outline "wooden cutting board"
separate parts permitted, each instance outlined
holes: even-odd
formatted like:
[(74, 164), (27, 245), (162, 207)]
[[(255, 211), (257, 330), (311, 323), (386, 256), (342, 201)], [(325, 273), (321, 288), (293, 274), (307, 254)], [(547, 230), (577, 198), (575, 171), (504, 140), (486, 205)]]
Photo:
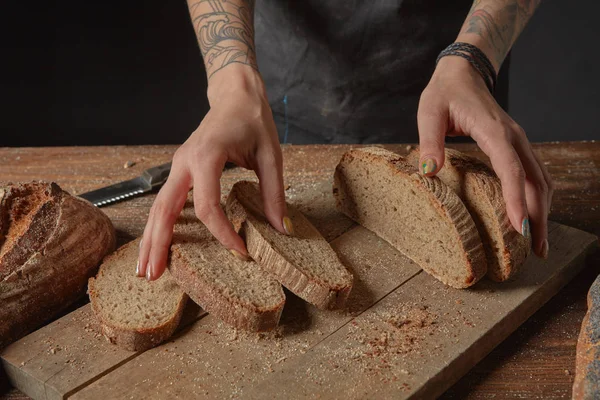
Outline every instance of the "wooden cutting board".
[[(351, 228), (330, 243), (355, 276), (355, 284), (347, 310), (342, 312), (320, 311), (289, 294), (279, 329), (267, 334), (252, 334), (235, 330), (197, 309), (186, 310), (188, 317), (179, 332), (171, 341), (143, 353), (124, 351), (108, 343), (94, 329), (94, 322), (87, 305), (7, 347), (1, 354), (2, 364), (12, 385), (36, 399), (55, 399), (222, 398), (430, 398), (440, 395), (546, 302), (580, 271), (585, 257), (598, 243), (595, 235), (552, 222), (549, 231), (550, 258), (546, 261), (530, 256), (518, 279), (501, 285), (485, 280), (468, 290), (456, 290), (444, 286), (372, 233), (360, 227)], [(332, 206), (328, 199), (320, 203), (311, 197), (311, 204), (320, 204), (320, 213)]]

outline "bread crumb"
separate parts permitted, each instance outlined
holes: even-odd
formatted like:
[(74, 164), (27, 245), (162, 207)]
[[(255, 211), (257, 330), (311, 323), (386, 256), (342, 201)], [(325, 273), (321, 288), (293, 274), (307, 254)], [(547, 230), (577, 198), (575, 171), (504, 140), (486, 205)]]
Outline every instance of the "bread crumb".
[(411, 145), (407, 145), (405, 149), (406, 149), (406, 152), (410, 152), (413, 148), (413, 146)]
[(567, 369), (564, 370), (565, 375), (569, 376), (570, 375), (570, 371)]
[(127, 169), (132, 167), (137, 164), (136, 163), (136, 162), (129, 160), (127, 161), (126, 161), (123, 167), (125, 169)]

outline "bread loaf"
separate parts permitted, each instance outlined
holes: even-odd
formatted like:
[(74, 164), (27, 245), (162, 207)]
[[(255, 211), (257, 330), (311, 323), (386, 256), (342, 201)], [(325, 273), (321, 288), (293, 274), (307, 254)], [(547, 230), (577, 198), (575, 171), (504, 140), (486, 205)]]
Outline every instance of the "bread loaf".
[(227, 213), (235, 228), (245, 239), (249, 254), (260, 266), (271, 274), (283, 285), (298, 296), (320, 308), (328, 309), (343, 308), (352, 288), (353, 277), (343, 265), (329, 244), (312, 224), (295, 208), (288, 204), (287, 210), (294, 227), (294, 235), (284, 235), (275, 230), (266, 219), (261, 195), (257, 182), (240, 181), (234, 185), (227, 200)]
[(208, 230), (195, 216), (192, 202), (187, 202), (175, 226), (169, 268), (176, 281), (191, 298), (204, 309), (234, 327), (251, 331), (267, 331), (277, 327), (285, 301), (285, 296), (280, 284), (267, 273), (262, 270), (253, 262), (241, 261), (234, 256), (216, 240)]
[(85, 293), (88, 278), (94, 274), (103, 257), (114, 249), (115, 243), (114, 229), (108, 217), (90, 203), (67, 193), (54, 183), (28, 183), (8, 186), (0, 191), (0, 302), (0, 347), (15, 340), (46, 322)]
[[(507, 214), (500, 181), (493, 171), (485, 164), (477, 159), (466, 155), (456, 150), (446, 149), (444, 166), (436, 175), (463, 200), (475, 223), (482, 241), (486, 255), (488, 268), (487, 275), (492, 280), (501, 282), (515, 276), (527, 257), (531, 246), (531, 239), (526, 238), (513, 228)], [(416, 148), (406, 157), (412, 165), (419, 165), (419, 152)]]
[(473, 220), (459, 197), (437, 177), (424, 177), (402, 157), (392, 152), (379, 148), (363, 148), (346, 152), (335, 169), (333, 192), (338, 209), (366, 228), (372, 231), (417, 263), (427, 272), (446, 284), (456, 288), (466, 288), (477, 282), (487, 271), (484, 249)]
[(588, 309), (583, 321), (577, 344), (576, 357), (576, 369), (572, 395), (574, 400), (591, 400), (600, 399), (600, 276), (597, 276), (588, 293), (587, 300)]

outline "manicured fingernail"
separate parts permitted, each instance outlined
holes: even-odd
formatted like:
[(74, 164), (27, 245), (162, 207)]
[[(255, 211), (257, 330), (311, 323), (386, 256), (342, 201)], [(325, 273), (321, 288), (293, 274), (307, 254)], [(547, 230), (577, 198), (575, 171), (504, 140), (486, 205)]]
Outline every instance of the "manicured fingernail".
[(151, 265), (148, 263), (146, 267), (146, 279), (149, 281), (151, 281)]
[(230, 252), (237, 258), (242, 261), (249, 261), (250, 259), (249, 257), (245, 256), (236, 250), (235, 249), (231, 249)]
[(288, 235), (293, 236), (294, 234), (294, 229), (293, 224), (290, 218), (286, 216), (283, 219), (283, 226), (285, 231)]
[(435, 171), (437, 166), (435, 160), (434, 160), (430, 158), (422, 162), (421, 166), (422, 170), (422, 174), (425, 175), (429, 174)]
[(541, 255), (543, 259), (547, 259), (548, 258), (549, 248), (549, 243), (547, 239), (545, 239), (542, 244), (541, 253)]
[(136, 276), (140, 277), (141, 276), (140, 273), (139, 265), (140, 267), (139, 258), (136, 265)]
[(522, 226), (521, 231), (522, 236), (529, 240), (530, 236), (530, 226), (528, 218), (524, 218), (522, 222)]

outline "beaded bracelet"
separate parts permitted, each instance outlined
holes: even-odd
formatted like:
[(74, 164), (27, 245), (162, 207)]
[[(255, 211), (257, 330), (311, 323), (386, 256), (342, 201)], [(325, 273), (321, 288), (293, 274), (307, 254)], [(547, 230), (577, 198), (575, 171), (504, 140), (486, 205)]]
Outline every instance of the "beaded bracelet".
[(468, 43), (457, 42), (450, 45), (440, 53), (436, 60), (436, 66), (439, 61), (442, 58), (449, 55), (461, 57), (465, 59), (477, 70), (484, 80), (491, 93), (493, 93), (496, 85), (497, 75), (491, 63), (486, 55), (477, 47)]

